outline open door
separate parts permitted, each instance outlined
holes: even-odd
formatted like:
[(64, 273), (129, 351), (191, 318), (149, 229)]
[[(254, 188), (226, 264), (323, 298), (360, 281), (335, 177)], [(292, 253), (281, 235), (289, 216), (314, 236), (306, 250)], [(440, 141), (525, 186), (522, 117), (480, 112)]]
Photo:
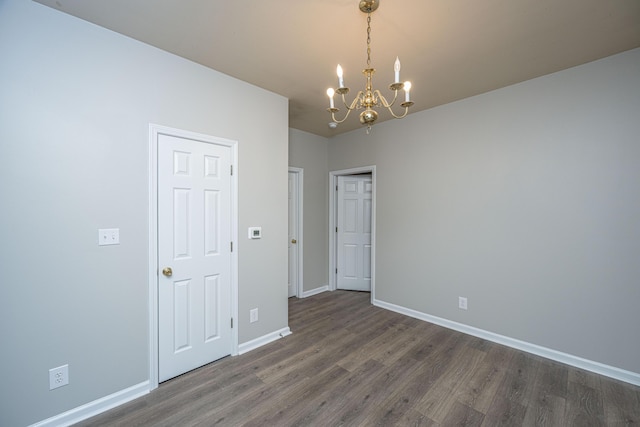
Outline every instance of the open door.
[(372, 219), (372, 179), (370, 175), (338, 176), (337, 207), (337, 288), (346, 290), (371, 291)]

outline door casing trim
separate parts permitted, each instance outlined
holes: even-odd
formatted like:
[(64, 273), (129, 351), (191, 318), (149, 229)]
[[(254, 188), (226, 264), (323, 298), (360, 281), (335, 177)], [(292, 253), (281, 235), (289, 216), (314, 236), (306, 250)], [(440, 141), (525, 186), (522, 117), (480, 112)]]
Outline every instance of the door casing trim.
[(213, 144), (229, 147), (231, 151), (231, 163), (233, 171), (231, 178), (231, 239), (236, 249), (231, 252), (231, 315), (234, 320), (234, 325), (232, 329), (232, 355), (238, 355), (238, 257), (237, 253), (238, 241), (238, 141), (231, 140), (155, 124), (149, 124), (149, 177), (148, 200), (149, 204), (148, 283), (149, 341), (149, 391), (157, 388), (159, 383), (158, 360), (158, 279), (159, 270), (157, 257), (158, 247), (158, 237), (157, 184), (158, 136), (162, 134)]
[(372, 165), (333, 171), (329, 172), (329, 259), (329, 290), (334, 292), (337, 288), (336, 272), (337, 262), (336, 258), (337, 254), (336, 245), (337, 242), (335, 229), (337, 224), (337, 193), (336, 188), (338, 180), (338, 176), (344, 176), (357, 174), (370, 173), (372, 178), (372, 214), (371, 219), (372, 223), (371, 244), (371, 303), (375, 300), (375, 293), (376, 239), (376, 193), (377, 189), (376, 180), (376, 166)]

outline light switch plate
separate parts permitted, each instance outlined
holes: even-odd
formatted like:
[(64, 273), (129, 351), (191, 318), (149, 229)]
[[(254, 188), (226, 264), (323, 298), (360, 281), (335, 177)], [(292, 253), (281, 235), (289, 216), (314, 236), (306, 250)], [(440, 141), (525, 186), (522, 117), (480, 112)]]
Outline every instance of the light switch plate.
[(113, 228), (111, 229), (99, 229), (98, 244), (99, 246), (110, 245), (120, 245), (119, 236), (119, 228)]
[(261, 227), (249, 227), (248, 230), (248, 238), (251, 239), (260, 239), (261, 237)]

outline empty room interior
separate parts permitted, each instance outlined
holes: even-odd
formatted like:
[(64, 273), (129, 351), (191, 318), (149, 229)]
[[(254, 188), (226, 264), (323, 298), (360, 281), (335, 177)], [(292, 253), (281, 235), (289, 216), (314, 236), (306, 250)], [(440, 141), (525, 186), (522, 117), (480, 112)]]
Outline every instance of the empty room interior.
[[(439, 336), (456, 357), (437, 359), (471, 378), (479, 372), (461, 362), (489, 346), (535, 361), (536, 366), (567, 366), (569, 396), (578, 371), (621, 392), (612, 405), (593, 404), (600, 426), (640, 422), (640, 41), (640, 2), (633, 0), (500, 1), (364, 0), (302, 1), (0, 0), (0, 140), (4, 162), (1, 174), (0, 270), (2, 274), (0, 421), (1, 426), (59, 426), (85, 421), (170, 392), (171, 383), (201, 391), (198, 374), (207, 371), (206, 387), (221, 387), (215, 372), (238, 369), (238, 381), (264, 388), (269, 382), (259, 376), (248, 380), (251, 362), (276, 379), (292, 368), (288, 342), (302, 355), (312, 354), (314, 340), (357, 352), (383, 341), (367, 325), (383, 328), (399, 361), (408, 361), (404, 384), (426, 375), (420, 359)], [(410, 399), (388, 424), (370, 407), (349, 424), (347, 409), (355, 391), (337, 400), (338, 388), (301, 393), (286, 425), (445, 425), (449, 419)], [(336, 382), (358, 371), (373, 384), (389, 357), (358, 363), (356, 353), (345, 353), (340, 365), (306, 364), (307, 376), (336, 374)], [(484, 411), (464, 402), (452, 386), (441, 398), (471, 417), (466, 425), (497, 425), (496, 405)], [(345, 419), (332, 410), (304, 413), (304, 401), (343, 408)], [(216, 398), (198, 415), (206, 426), (216, 423)], [(603, 397), (586, 382), (580, 386), (590, 405)], [(401, 397), (402, 381), (396, 381), (379, 400)], [(525, 401), (518, 424), (536, 424)], [(566, 404), (564, 421), (584, 426)], [(270, 425), (240, 418), (225, 425)], [(186, 418), (172, 425), (198, 424)]]

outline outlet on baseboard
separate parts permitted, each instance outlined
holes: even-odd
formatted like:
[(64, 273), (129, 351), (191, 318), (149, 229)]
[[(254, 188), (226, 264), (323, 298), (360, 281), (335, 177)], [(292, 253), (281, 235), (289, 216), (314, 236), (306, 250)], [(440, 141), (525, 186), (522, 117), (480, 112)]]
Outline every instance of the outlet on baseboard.
[(465, 297), (459, 297), (459, 308), (463, 310), (467, 310), (467, 298)]
[(250, 323), (253, 323), (258, 321), (258, 308), (255, 308), (250, 310)]
[(55, 368), (49, 369), (50, 390), (58, 388), (68, 384), (69, 382), (69, 377), (68, 364)]

